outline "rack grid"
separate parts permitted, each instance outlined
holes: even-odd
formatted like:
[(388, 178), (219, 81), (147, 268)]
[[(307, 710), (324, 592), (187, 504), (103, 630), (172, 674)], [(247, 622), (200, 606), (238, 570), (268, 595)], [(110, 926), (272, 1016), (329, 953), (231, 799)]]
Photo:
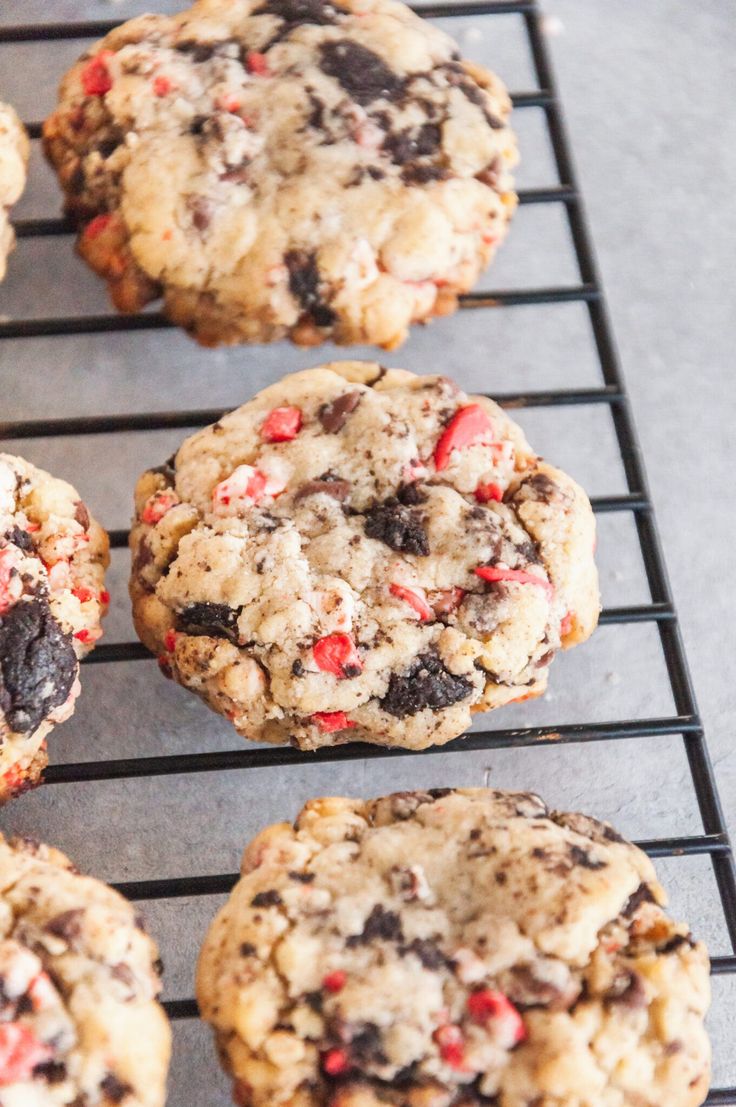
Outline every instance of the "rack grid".
[[(543, 109), (559, 184), (520, 191), (520, 204), (556, 204), (564, 206), (579, 277), (577, 285), (476, 292), (460, 298), (463, 310), (577, 302), (585, 304), (603, 384), (598, 387), (492, 394), (505, 408), (603, 404), (610, 410), (626, 483), (626, 493), (593, 498), (595, 513), (626, 512), (633, 516), (651, 600), (647, 603), (605, 608), (601, 624), (656, 624), (675, 710), (671, 716), (473, 732), (446, 747), (427, 749), (421, 756), (557, 743), (578, 743), (661, 736), (682, 737), (704, 833), (651, 839), (637, 843), (653, 858), (709, 855), (728, 934), (730, 952), (712, 957), (712, 973), (736, 976), (736, 869), (704, 732), (692, 686), (630, 404), (618, 360), (563, 115), (536, 0), (463, 0), (412, 6), (427, 19), (515, 14), (523, 21), (538, 88), (512, 94), (514, 107)], [(406, 756), (410, 751), (353, 744), (307, 752), (286, 748), (244, 748), (232, 751), (160, 755), (52, 765), (45, 774), (46, 784), (55, 785), (170, 775)], [(200, 427), (218, 419), (223, 409), (201, 409), (0, 422), (0, 440)], [(165, 328), (171, 326), (160, 313), (148, 312), (128, 317), (108, 314), (0, 320), (0, 340)], [(133, 900), (158, 900), (226, 893), (234, 885), (236, 873), (123, 882), (115, 886)], [(117, 25), (115, 20), (0, 25), (0, 44), (99, 38)], [(150, 653), (137, 642), (101, 644), (85, 663), (98, 664), (150, 659)], [(35, 218), (15, 222), (18, 238), (69, 235), (74, 227), (65, 219)], [(194, 999), (177, 999), (164, 1003), (172, 1020), (187, 1019), (198, 1015)], [(736, 1086), (711, 1089), (705, 1106), (736, 1105)], [(126, 530), (110, 530), (111, 544), (116, 549), (127, 544)], [(26, 125), (32, 138), (39, 138), (41, 123), (33, 120)]]

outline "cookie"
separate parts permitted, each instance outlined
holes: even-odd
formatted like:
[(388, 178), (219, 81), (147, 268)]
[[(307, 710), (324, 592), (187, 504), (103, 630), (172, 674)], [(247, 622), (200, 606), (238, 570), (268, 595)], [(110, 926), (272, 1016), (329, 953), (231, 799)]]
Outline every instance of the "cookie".
[(0, 834), (0, 1099), (4, 1107), (163, 1107), (170, 1048), (170, 1025), (156, 999), (160, 989), (158, 952), (131, 904), (102, 882), (80, 874), (62, 852), (26, 839), (5, 840)]
[(100, 621), (110, 600), (104, 588), (104, 573), (109, 561), (107, 534), (91, 516), (74, 487), (18, 457), (0, 453), (0, 804), (38, 781), (47, 761), (45, 737), (55, 724), (70, 718), (79, 689), (79, 660), (91, 650), (101, 634)]
[(428, 792), (406, 792), (371, 801), (331, 798), (310, 801), (295, 820), (263, 830), (244, 852), (240, 880), (210, 928), (200, 956), (197, 989), (202, 1015), (214, 1028), (219, 1054), (235, 1081), (235, 1102), (242, 1107), (381, 1107), (664, 1107), (698, 1107), (709, 1088), (709, 1047), (702, 1021), (709, 1002), (709, 966), (705, 948), (662, 910), (666, 900), (649, 859), (607, 825), (582, 815), (551, 811), (534, 795), (475, 789), (440, 789)]
[(596, 624), (600, 602), (593, 553), (595, 522), (587, 496), (573, 480), (535, 456), (520, 430), (496, 404), (483, 397), (469, 397), (444, 376), (423, 377), (362, 362), (342, 362), (288, 376), (215, 424), (189, 437), (168, 464), (145, 473), (137, 485), (131, 590), (137, 632), (171, 675), (229, 718), (244, 737), (310, 748), (357, 740), (417, 749), (454, 738), (470, 724), (471, 714), (542, 693), (555, 650), (586, 639)]
[(30, 146), (27, 134), (15, 111), (10, 105), (0, 102), (0, 281), (4, 278), (6, 272), (7, 258), (15, 243), (15, 237), (9, 217), (9, 209), (20, 198), (25, 186)]
[(202, 0), (180, 15), (140, 16), (117, 28), (80, 59), (62, 81), (58, 107), (44, 126), (45, 148), (64, 189), (67, 211), (80, 225), (78, 252), (107, 282), (115, 306), (132, 312), (161, 297), (166, 315), (206, 345), (272, 341), (288, 336), (301, 345), (371, 343), (392, 349), (406, 337), (409, 324), (453, 311), (459, 294), (471, 288), (502, 238), (516, 203), (511, 173), (517, 155), (514, 137), (507, 124), (511, 104), (501, 81), (478, 66), (461, 60), (454, 41), (395, 0)]

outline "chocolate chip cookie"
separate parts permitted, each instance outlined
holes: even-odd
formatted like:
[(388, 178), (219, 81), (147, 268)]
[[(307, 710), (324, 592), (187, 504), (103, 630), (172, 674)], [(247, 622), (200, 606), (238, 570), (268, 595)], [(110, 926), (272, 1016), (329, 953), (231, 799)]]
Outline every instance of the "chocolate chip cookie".
[(539, 459), (506, 413), (485, 397), (469, 397), (444, 376), (423, 377), (362, 362), (341, 362), (288, 376), (221, 420), (189, 438), (169, 462), (144, 474), (137, 485), (131, 589), (136, 629), (168, 674), (197, 693), (248, 738), (313, 748), (354, 739), (418, 749), (454, 738), (470, 724), (471, 714), (542, 693), (555, 651), (586, 639), (597, 624), (599, 601), (593, 552), (595, 523), (587, 496), (571, 478)]
[(104, 588), (104, 573), (109, 560), (107, 536), (71, 485), (12, 455), (0, 454), (0, 803), (37, 782), (47, 762), (45, 737), (55, 724), (70, 718), (79, 689), (79, 660), (90, 651), (102, 633), (100, 623), (110, 600)]
[(398, 793), (373, 801), (333, 798), (310, 801), (292, 824), (284, 823), (265, 830), (245, 849), (239, 882), (211, 926), (200, 956), (197, 989), (202, 1016), (214, 1027), (219, 1054), (235, 1082), (235, 1102), (242, 1107), (382, 1107), (698, 1107), (708, 1089), (710, 1050), (702, 1022), (710, 999), (706, 948), (662, 910), (666, 900), (649, 859), (607, 825), (580, 814), (553, 812), (535, 795), (474, 789)]
[(5, 277), (7, 258), (14, 246), (15, 237), (9, 216), (9, 208), (18, 201), (24, 189), (30, 148), (28, 136), (15, 111), (10, 105), (0, 102), (0, 281)]
[(5, 1107), (114, 1107), (163, 1107), (170, 1048), (170, 1032), (167, 1019), (155, 999), (160, 989), (158, 952), (133, 907), (116, 892), (99, 881), (80, 874), (62, 852), (26, 839), (5, 840), (0, 834), (0, 1098)]
[(81, 58), (62, 81), (59, 106), (44, 125), (45, 148), (63, 186), (67, 210), (80, 224), (79, 253), (106, 280), (117, 309), (133, 312), (162, 297), (165, 313), (205, 345), (288, 338), (305, 346), (330, 341), (396, 347), (406, 336), (409, 325), (454, 310), (458, 294), (471, 288), (503, 237), (516, 201), (510, 172), (516, 160), (515, 140), (507, 124), (511, 103), (501, 82), (489, 72), (460, 58), (454, 41), (395, 0), (202, 0), (178, 16), (146, 15), (121, 25)]

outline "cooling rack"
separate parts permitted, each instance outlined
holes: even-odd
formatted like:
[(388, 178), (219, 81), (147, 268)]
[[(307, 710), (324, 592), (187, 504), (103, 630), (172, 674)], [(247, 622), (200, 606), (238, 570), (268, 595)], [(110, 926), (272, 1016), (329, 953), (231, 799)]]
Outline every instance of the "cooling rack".
[[(596, 514), (625, 513), (633, 520), (649, 594), (648, 602), (604, 608), (602, 625), (655, 625), (674, 710), (670, 715), (608, 721), (575, 721), (553, 726), (476, 730), (440, 751), (459, 759), (464, 753), (518, 747), (656, 738), (682, 744), (687, 758), (690, 782), (703, 830), (638, 842), (654, 858), (686, 858), (704, 854), (710, 861), (728, 938), (728, 952), (714, 951), (712, 974), (736, 979), (736, 883), (734, 863), (706, 741), (691, 682), (632, 415), (613, 340), (555, 82), (535, 0), (482, 0), (478, 2), (438, 3), (414, 8), (428, 19), (514, 15), (523, 23), (537, 88), (512, 95), (516, 109), (542, 109), (558, 180), (553, 186), (521, 190), (521, 205), (558, 205), (564, 212), (578, 275), (576, 284), (476, 292), (462, 297), (462, 310), (577, 303), (585, 307), (602, 383), (593, 387), (494, 393), (494, 399), (512, 408), (588, 408), (602, 405), (610, 414), (627, 491), (593, 498)], [(300, 766), (405, 757), (408, 753), (354, 744), (308, 753), (286, 748), (243, 747), (233, 750), (158, 754), (54, 764), (46, 772), (46, 784), (59, 786), (141, 778), (281, 767), (295, 771)], [(0, 441), (191, 428), (217, 420), (223, 409), (201, 409), (22, 420), (0, 423)], [(0, 341), (168, 328), (160, 313), (120, 317), (106, 313), (0, 319)], [(231, 872), (129, 881), (116, 886), (134, 901), (166, 901), (227, 893), (236, 878)], [(97, 38), (111, 30), (116, 20), (0, 25), (0, 45)], [(149, 659), (147, 651), (136, 642), (102, 643), (84, 664), (103, 665)], [(30, 218), (15, 223), (19, 239), (68, 235), (72, 229), (64, 219)], [(166, 1000), (167, 1013), (177, 1022), (197, 1017), (193, 998)], [(712, 1088), (707, 1105), (736, 1104), (736, 1086)], [(112, 548), (126, 546), (127, 531), (112, 529)], [(40, 122), (30, 121), (27, 128), (34, 139), (40, 136)], [(441, 752), (430, 748), (421, 757)]]

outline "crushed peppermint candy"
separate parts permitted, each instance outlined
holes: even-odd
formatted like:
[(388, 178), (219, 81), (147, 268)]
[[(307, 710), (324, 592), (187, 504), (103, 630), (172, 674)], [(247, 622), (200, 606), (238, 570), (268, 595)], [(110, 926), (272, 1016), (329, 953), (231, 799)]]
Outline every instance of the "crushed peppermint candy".
[(343, 679), (357, 676), (362, 672), (363, 665), (355, 643), (350, 635), (342, 633), (334, 633), (320, 639), (312, 646), (313, 656), (318, 668), (322, 671), (330, 673), (339, 679)]
[(166, 489), (155, 492), (148, 500), (145, 505), (141, 514), (141, 518), (143, 523), (154, 526), (159, 523), (164, 516), (177, 504), (180, 502), (176, 493), (170, 489)]
[(449, 465), (452, 452), (468, 446), (478, 444), (489, 445), (494, 440), (493, 426), (489, 415), (480, 404), (470, 404), (457, 411), (444, 430), (435, 448), (434, 457), (435, 470), (442, 471)]
[(434, 618), (435, 613), (427, 601), (426, 594), (422, 588), (413, 588), (396, 583), (391, 583), (389, 587), (391, 594), (408, 604), (417, 614), (420, 620), (430, 620)]
[(302, 426), (302, 411), (297, 407), (281, 407), (273, 409), (266, 417), (260, 428), (261, 437), (266, 441), (271, 443), (289, 441), (295, 438)]
[(354, 727), (357, 725), (354, 721), (349, 720), (345, 712), (338, 711), (336, 712), (318, 712), (311, 715), (310, 719), (323, 733), (331, 733)]
[(482, 579), (489, 582), (497, 582), (527, 584), (532, 584), (542, 588), (550, 597), (554, 594), (554, 589), (551, 583), (536, 575), (526, 571), (490, 566), (480, 566), (475, 569), (475, 573)]

